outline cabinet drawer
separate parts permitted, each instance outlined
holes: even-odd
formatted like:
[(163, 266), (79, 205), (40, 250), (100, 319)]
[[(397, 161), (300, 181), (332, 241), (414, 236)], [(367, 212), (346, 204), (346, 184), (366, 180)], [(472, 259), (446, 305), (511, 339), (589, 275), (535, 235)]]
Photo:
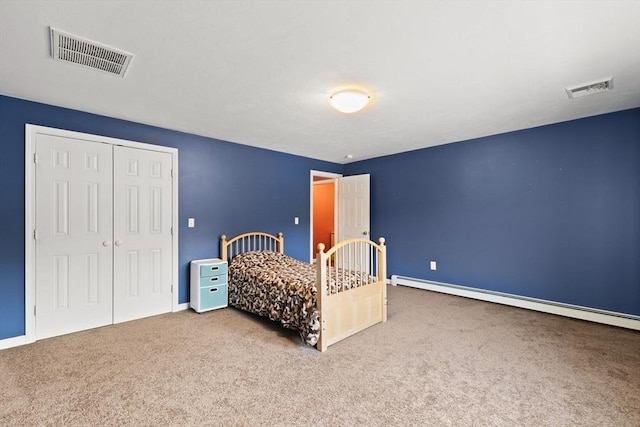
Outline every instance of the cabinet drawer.
[(218, 263), (214, 264), (208, 264), (200, 266), (200, 275), (201, 277), (226, 274), (227, 270), (227, 263)]
[(214, 308), (227, 307), (227, 288), (226, 284), (221, 286), (215, 286), (203, 288), (200, 289), (200, 309), (203, 310)]
[(224, 275), (218, 275), (205, 277), (201, 277), (200, 280), (200, 287), (208, 287), (213, 286), (226, 285), (227, 281), (227, 277), (226, 274), (222, 274)]

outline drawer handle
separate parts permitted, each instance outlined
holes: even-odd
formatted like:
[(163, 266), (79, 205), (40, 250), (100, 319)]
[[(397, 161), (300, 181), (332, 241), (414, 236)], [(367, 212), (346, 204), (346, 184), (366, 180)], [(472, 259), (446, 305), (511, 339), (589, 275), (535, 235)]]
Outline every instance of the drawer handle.
[(211, 266), (211, 270), (214, 271), (219, 269), (219, 266)]
[(212, 293), (217, 291), (219, 289), (215, 288), (212, 288), (208, 291)]
[(219, 280), (219, 277), (211, 277), (210, 280), (212, 282)]

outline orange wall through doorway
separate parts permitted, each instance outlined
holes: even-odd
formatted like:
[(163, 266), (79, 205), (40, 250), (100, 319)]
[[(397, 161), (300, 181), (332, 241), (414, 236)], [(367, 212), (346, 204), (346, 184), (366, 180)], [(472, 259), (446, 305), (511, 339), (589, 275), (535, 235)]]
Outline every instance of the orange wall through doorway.
[(334, 183), (332, 180), (325, 183), (317, 184), (313, 185), (313, 253), (313, 259), (317, 252), (317, 244), (324, 243), (326, 250), (332, 246), (331, 241), (331, 235), (334, 231)]

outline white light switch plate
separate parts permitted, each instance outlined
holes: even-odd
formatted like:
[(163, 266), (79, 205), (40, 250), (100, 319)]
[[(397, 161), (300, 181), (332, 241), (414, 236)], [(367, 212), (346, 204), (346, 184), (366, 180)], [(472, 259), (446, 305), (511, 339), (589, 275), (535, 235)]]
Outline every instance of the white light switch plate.
[(190, 228), (194, 228), (195, 226), (195, 218), (188, 218), (188, 227)]
[(433, 270), (437, 270), (436, 261), (430, 261), (430, 269)]

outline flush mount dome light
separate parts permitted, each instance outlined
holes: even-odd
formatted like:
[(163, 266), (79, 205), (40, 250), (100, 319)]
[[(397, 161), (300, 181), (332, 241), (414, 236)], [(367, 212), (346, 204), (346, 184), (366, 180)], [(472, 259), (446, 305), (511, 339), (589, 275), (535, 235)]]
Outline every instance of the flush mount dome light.
[(370, 100), (370, 96), (363, 91), (356, 89), (345, 89), (337, 92), (330, 97), (330, 104), (337, 110), (344, 113), (353, 113), (359, 111), (365, 107)]

